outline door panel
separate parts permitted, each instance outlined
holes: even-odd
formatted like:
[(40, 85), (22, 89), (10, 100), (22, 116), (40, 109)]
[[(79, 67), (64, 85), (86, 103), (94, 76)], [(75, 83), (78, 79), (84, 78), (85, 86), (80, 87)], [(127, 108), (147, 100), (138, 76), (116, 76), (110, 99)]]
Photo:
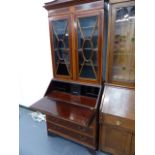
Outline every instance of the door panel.
[(76, 41), (77, 47), (76, 52), (77, 50), (77, 71), (78, 69), (77, 75), (77, 79), (87, 81), (87, 80), (98, 81), (99, 79), (100, 65), (99, 58), (101, 53), (101, 47), (99, 43), (99, 34), (101, 30), (100, 23), (100, 15), (99, 13), (95, 13), (89, 14), (86, 13), (85, 15), (78, 15), (76, 16), (77, 32), (77, 37)]
[(128, 132), (127, 132), (123, 129), (112, 126), (111, 125), (103, 124), (100, 129), (101, 130), (100, 132), (102, 133), (100, 139), (100, 148), (101, 150), (109, 152), (113, 154), (114, 155), (129, 155), (130, 153), (130, 147), (132, 134)]
[(135, 8), (134, 3), (123, 3), (120, 5), (113, 5), (112, 10), (112, 25), (111, 29), (112, 29), (111, 35), (111, 39), (110, 44), (111, 44), (110, 49), (110, 63), (111, 61), (110, 70), (110, 81), (114, 82), (123, 83), (127, 83), (130, 85), (134, 84), (135, 78)]
[(72, 53), (71, 42), (70, 24), (70, 17), (66, 16), (64, 17), (50, 18), (49, 21), (50, 30), (51, 34), (51, 42), (53, 62), (54, 76), (56, 77), (71, 78), (72, 76), (72, 61), (71, 63), (72, 58), (71, 58), (72, 56), (71, 51)]

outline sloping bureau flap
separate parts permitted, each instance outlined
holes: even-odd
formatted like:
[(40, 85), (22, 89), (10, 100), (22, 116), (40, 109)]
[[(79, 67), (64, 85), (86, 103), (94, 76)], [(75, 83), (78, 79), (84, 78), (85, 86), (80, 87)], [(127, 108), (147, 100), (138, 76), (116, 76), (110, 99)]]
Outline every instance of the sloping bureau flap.
[(31, 106), (30, 108), (34, 110), (40, 111), (46, 114), (47, 114), (70, 121), (84, 126), (88, 126), (91, 119), (94, 113), (94, 110), (92, 110), (86, 107), (82, 107), (72, 104), (60, 101), (54, 100), (46, 96)]
[(66, 121), (70, 121), (77, 124), (84, 126), (89, 126), (89, 125), (93, 119), (94, 115), (95, 116), (98, 105), (98, 99), (100, 95), (101, 91), (100, 86), (86, 85), (70, 82), (52, 80), (50, 84), (44, 97), (40, 100), (31, 106), (30, 108), (55, 117), (66, 120)]

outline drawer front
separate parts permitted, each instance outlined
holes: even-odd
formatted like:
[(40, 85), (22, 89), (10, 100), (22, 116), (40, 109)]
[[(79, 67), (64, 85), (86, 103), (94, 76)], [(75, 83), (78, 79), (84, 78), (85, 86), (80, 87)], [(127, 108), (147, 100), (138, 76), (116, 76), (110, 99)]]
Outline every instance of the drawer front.
[(65, 127), (70, 128), (73, 130), (83, 133), (89, 136), (95, 136), (95, 130), (96, 132), (95, 127), (94, 125), (94, 128), (92, 127), (89, 128), (78, 125), (71, 122), (69, 122), (65, 120), (60, 119), (52, 116), (46, 115), (47, 122), (48, 121), (52, 123), (60, 124), (60, 125)]
[(112, 125), (127, 129), (128, 130), (134, 131), (135, 129), (135, 121), (133, 120), (131, 120), (119, 117), (106, 114), (105, 115), (101, 114), (100, 115), (100, 122), (103, 123)]
[(72, 140), (79, 143), (86, 144), (88, 146), (90, 146), (95, 147), (96, 145), (96, 140), (93, 138), (88, 137), (77, 133), (75, 132), (62, 127), (61, 127), (58, 125), (48, 122), (47, 121), (47, 125), (48, 131), (50, 131), (57, 134), (61, 136)]

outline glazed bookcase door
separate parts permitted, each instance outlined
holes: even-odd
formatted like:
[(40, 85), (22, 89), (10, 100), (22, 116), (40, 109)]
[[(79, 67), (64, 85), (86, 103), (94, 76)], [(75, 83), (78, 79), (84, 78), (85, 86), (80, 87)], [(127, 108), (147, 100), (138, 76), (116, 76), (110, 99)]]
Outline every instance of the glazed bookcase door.
[(110, 45), (110, 61), (111, 63), (109, 71), (110, 71), (109, 76), (109, 78), (110, 82), (115, 83), (129, 85), (134, 86), (135, 80), (135, 7), (133, 2), (129, 2), (131, 3), (125, 3), (113, 5), (112, 8), (111, 34)]
[(101, 33), (101, 28), (100, 26), (102, 25), (100, 17), (103, 15), (98, 12), (96, 13), (89, 14), (85, 13), (82, 13), (85, 15), (78, 15), (76, 16), (77, 30), (76, 43), (77, 47), (76, 51), (77, 57), (77, 79), (83, 81), (92, 81), (96, 82), (100, 80), (100, 74), (101, 64), (100, 60), (101, 56), (101, 45), (99, 41), (101, 38), (102, 40)]
[(72, 61), (71, 63), (72, 57), (71, 59), (72, 55), (71, 52), (72, 52), (71, 48), (71, 44), (70, 21), (70, 17), (68, 16), (62, 17), (62, 15), (59, 19), (59, 17), (55, 17), (49, 18), (50, 34), (51, 40), (52, 58), (53, 62), (53, 66), (54, 76), (58, 78), (72, 78)]

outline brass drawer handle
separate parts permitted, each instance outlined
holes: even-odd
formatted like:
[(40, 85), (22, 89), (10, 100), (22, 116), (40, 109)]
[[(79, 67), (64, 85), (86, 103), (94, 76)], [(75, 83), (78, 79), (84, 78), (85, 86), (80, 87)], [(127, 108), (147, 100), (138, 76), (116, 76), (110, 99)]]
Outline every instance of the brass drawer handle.
[(116, 121), (116, 125), (119, 126), (122, 124), (121, 121), (117, 120), (119, 121)]

